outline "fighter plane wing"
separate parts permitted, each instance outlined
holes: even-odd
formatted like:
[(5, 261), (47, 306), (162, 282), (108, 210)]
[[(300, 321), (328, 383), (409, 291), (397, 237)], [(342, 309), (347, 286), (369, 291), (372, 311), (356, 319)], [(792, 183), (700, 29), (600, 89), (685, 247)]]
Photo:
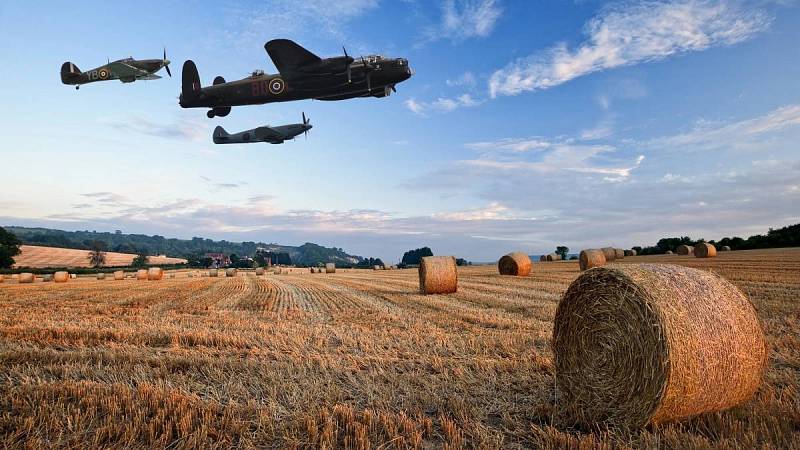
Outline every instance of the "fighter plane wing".
[(264, 141), (282, 140), (285, 138), (283, 134), (272, 128), (267, 126), (262, 126), (264, 127), (259, 127), (254, 130), (254, 134), (257, 140)]
[(270, 41), (265, 44), (265, 49), (280, 73), (285, 76), (296, 68), (306, 65), (316, 63), (322, 61), (319, 57), (301, 46), (290, 40), (284, 39), (276, 39)]
[[(139, 79), (151, 79), (144, 77), (153, 76), (148, 72), (130, 65), (123, 62), (114, 62), (109, 65), (109, 68), (121, 79), (128, 79), (132, 78)], [(159, 79), (161, 77), (155, 76)]]

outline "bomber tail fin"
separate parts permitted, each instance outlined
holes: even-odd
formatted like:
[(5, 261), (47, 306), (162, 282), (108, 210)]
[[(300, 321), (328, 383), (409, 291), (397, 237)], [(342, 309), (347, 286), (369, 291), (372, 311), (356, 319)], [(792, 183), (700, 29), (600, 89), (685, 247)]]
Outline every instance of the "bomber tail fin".
[(213, 140), (215, 144), (227, 143), (230, 135), (227, 132), (222, 126), (217, 126), (213, 133)]
[(62, 83), (67, 84), (74, 84), (81, 79), (82, 73), (76, 65), (71, 62), (66, 62), (62, 64), (60, 74)]
[(201, 85), (198, 71), (195, 64), (192, 60), (188, 60), (183, 64), (182, 75), (182, 95), (184, 99), (191, 99), (199, 96), (201, 89)]

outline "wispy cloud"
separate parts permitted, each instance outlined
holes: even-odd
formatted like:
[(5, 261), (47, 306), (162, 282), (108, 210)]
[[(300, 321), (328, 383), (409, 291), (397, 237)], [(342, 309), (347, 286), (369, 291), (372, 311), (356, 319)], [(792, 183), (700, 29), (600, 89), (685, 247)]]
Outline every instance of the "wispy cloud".
[(457, 77), (453, 79), (446, 79), (446, 85), (452, 87), (462, 87), (473, 88), (477, 84), (477, 80), (475, 76), (472, 72), (468, 71), (463, 73)]
[(466, 93), (456, 97), (440, 97), (435, 100), (428, 102), (420, 102), (413, 98), (406, 100), (405, 103), (406, 108), (416, 114), (425, 116), (428, 113), (433, 112), (442, 113), (451, 112), (457, 109), (467, 107), (471, 107), (479, 105), (482, 102), (475, 99), (469, 94)]
[(209, 139), (210, 134), (206, 128), (207, 124), (195, 119), (182, 118), (176, 121), (164, 123), (151, 121), (141, 117), (134, 116), (121, 120), (105, 121), (107, 125), (121, 132), (140, 134), (159, 138), (178, 139), (202, 142)]
[(427, 33), (428, 40), (449, 39), (457, 42), (470, 38), (482, 38), (490, 35), (503, 12), (497, 0), (444, 0), (442, 4), (442, 14), (440, 23), (435, 27), (430, 28)]
[(502, 95), (514, 95), (524, 92), (550, 88), (587, 74), (607, 69), (662, 59), (673, 55), (720, 46), (730, 45), (747, 40), (768, 27), (771, 21), (766, 14), (758, 10), (748, 10), (734, 1), (718, 0), (683, 0), (675, 2), (657, 1), (624, 2), (605, 8), (601, 14), (586, 23), (587, 40), (572, 50), (563, 42), (542, 53), (520, 59), (497, 71), (490, 78), (489, 89), (492, 98)]

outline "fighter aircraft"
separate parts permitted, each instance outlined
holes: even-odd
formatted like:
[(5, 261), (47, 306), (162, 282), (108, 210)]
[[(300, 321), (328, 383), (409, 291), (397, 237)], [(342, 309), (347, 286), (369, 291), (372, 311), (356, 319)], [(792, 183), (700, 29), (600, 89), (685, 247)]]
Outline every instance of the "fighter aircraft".
[(341, 100), (359, 97), (385, 97), (395, 90), (395, 85), (411, 77), (412, 73), (407, 60), (402, 58), (391, 59), (375, 55), (362, 57), (357, 59), (349, 56), (343, 47), (344, 56), (323, 59), (290, 40), (276, 39), (266, 43), (264, 47), (280, 74), (266, 74), (260, 70), (255, 71), (248, 77), (237, 81), (227, 82), (221, 75), (215, 78), (212, 86), (202, 87), (196, 65), (190, 59), (184, 63), (182, 74), (182, 90), (179, 103), (183, 108), (211, 108), (207, 113), (208, 118), (228, 116), (232, 106), (260, 104), (307, 99), (328, 100)]
[(234, 134), (228, 134), (224, 128), (220, 126), (216, 127), (213, 134), (213, 140), (215, 144), (223, 144), (246, 143), (263, 142), (273, 144), (281, 144), (286, 140), (292, 140), (296, 136), (302, 133), (307, 133), (313, 127), (303, 112), (302, 117), (303, 123), (285, 125), (272, 127), (268, 126), (264, 126)]
[(165, 49), (162, 60), (155, 59), (139, 60), (128, 58), (118, 60), (85, 72), (80, 71), (76, 65), (71, 62), (65, 62), (61, 68), (61, 79), (63, 84), (74, 85), (77, 90), (81, 85), (99, 81), (113, 80), (117, 79), (124, 83), (129, 83), (138, 80), (154, 80), (162, 77), (155, 75), (162, 67), (166, 69), (167, 74), (171, 77), (169, 66), (170, 62), (166, 56)]

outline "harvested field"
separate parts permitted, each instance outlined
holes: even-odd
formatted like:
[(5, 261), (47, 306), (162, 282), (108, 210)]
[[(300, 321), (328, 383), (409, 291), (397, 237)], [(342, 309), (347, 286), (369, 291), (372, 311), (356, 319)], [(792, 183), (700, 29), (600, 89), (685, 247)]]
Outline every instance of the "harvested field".
[(556, 307), (567, 286), (580, 274), (577, 261), (538, 265), (528, 278), (499, 276), (495, 265), (458, 268), (458, 293), (447, 295), (420, 295), (417, 270), (350, 270), (322, 276), (299, 274), (206, 278), (182, 276), (144, 283), (129, 279), (113, 282), (84, 277), (63, 284), (49, 283), (20, 284), (7, 278), (0, 288), (0, 448), (80, 448), (313, 447), (388, 448), (600, 448), (623, 447), (788, 448), (800, 440), (800, 249), (725, 252), (706, 260), (676, 255), (640, 256), (608, 264), (669, 263), (715, 271), (750, 296), (762, 321), (770, 353), (764, 381), (752, 401), (731, 410), (638, 431), (596, 431), (568, 428), (554, 391), (554, 364), (550, 344)]
[[(37, 246), (21, 245), (21, 254), (15, 257), (15, 267), (43, 268), (52, 267), (92, 267), (87, 250), (80, 250)], [(129, 266), (137, 255), (124, 253), (106, 252), (106, 259), (105, 266), (109, 267), (122, 266)], [(165, 265), (186, 263), (186, 259), (155, 256), (150, 256), (148, 260), (151, 265)]]

